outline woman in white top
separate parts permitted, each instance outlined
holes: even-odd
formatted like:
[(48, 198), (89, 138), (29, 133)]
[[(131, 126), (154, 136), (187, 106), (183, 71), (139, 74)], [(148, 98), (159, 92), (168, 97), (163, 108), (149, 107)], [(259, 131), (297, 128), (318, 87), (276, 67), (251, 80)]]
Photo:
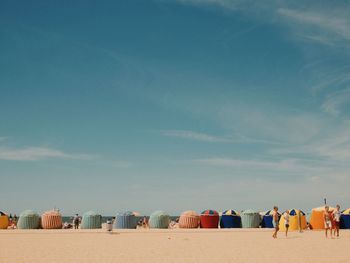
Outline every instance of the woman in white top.
[(288, 234), (289, 224), (289, 217), (290, 217), (289, 213), (290, 213), (288, 209), (284, 214), (285, 231), (286, 238)]

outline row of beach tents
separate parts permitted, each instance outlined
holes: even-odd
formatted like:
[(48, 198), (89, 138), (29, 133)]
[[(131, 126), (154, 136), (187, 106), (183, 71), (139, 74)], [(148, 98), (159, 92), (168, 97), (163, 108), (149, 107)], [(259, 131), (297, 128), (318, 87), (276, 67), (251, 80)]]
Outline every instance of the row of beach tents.
[[(182, 213), (179, 219), (179, 228), (256, 228), (260, 227), (267, 228), (272, 228), (272, 211), (268, 211), (262, 214), (253, 210), (246, 210), (240, 213), (234, 210), (229, 210), (225, 211), (220, 215), (216, 210), (206, 210), (199, 214), (191, 210)], [(58, 210), (53, 210), (43, 213), (41, 217), (36, 213), (30, 210), (26, 210), (20, 214), (17, 224), (17, 228), (22, 229), (36, 229), (40, 228), (47, 229), (58, 229), (62, 228), (62, 217)], [(139, 220), (142, 218), (137, 213), (129, 212), (117, 213), (113, 228), (119, 229), (135, 229)], [(302, 230), (308, 227), (305, 213), (302, 210), (292, 209), (288, 211), (290, 212), (289, 230)], [(83, 229), (97, 229), (102, 228), (102, 216), (90, 210), (83, 215), (80, 228)], [(157, 211), (152, 213), (149, 219), (149, 228), (168, 229), (170, 221), (170, 216), (163, 211)], [(323, 220), (324, 207), (319, 207), (312, 210), (309, 225), (310, 229), (324, 229), (324, 218)], [(350, 208), (341, 213), (341, 228), (346, 229), (350, 229)], [(2, 213), (0, 217), (0, 229), (6, 229), (9, 223), (9, 219), (7, 215)], [(284, 217), (281, 215), (279, 225), (281, 230), (285, 229)], [(331, 212), (334, 208), (330, 208)]]

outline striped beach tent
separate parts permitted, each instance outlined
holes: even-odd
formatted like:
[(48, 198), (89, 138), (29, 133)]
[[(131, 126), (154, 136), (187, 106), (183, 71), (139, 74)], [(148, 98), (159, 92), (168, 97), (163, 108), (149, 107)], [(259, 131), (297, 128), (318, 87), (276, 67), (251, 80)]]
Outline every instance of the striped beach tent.
[(150, 215), (149, 224), (150, 228), (167, 229), (169, 226), (170, 220), (170, 216), (166, 213), (163, 211), (158, 210), (160, 211), (156, 211)]
[(259, 213), (251, 209), (247, 209), (249, 210), (246, 210), (241, 213), (242, 225), (243, 228), (258, 228), (260, 224), (261, 218)]
[(81, 225), (81, 229), (98, 229), (102, 228), (102, 216), (93, 211), (89, 211), (83, 214)]
[(4, 213), (0, 211), (0, 229), (7, 229), (9, 224), (9, 219), (7, 215), (7, 214)]
[(62, 228), (62, 217), (58, 210), (51, 210), (43, 213), (41, 217), (41, 224), (43, 229), (58, 229)]
[(182, 228), (198, 228), (200, 223), (200, 216), (194, 211), (190, 210), (182, 213), (179, 220), (179, 227)]
[(220, 225), (221, 228), (241, 228), (241, 217), (237, 211), (233, 210), (227, 210), (223, 212), (221, 216)]
[(117, 213), (113, 227), (113, 228), (120, 229), (136, 229), (137, 223), (137, 219), (134, 213), (128, 211), (123, 213)]
[(340, 223), (340, 227), (343, 229), (350, 229), (350, 208), (346, 210), (344, 210), (341, 214)]
[[(264, 212), (262, 216), (261, 227), (264, 228), (273, 228), (273, 222), (272, 224), (273, 218), (273, 210), (269, 210), (269, 211)], [(279, 219), (281, 215), (278, 212), (278, 214)]]
[[(320, 206), (322, 207), (319, 207), (312, 209), (310, 220), (310, 225), (311, 229), (316, 230), (320, 230), (325, 228), (324, 223), (324, 216), (325, 206)], [(329, 211), (331, 212), (334, 211), (334, 207), (329, 207)]]
[(200, 216), (200, 227), (203, 228), (218, 228), (219, 222), (219, 214), (217, 211), (213, 210), (206, 210), (202, 212)]
[(17, 225), (18, 229), (36, 229), (40, 228), (40, 216), (36, 213), (31, 210), (24, 210), (20, 215)]
[[(303, 211), (296, 209), (290, 209), (289, 212), (289, 230), (292, 231), (303, 230), (307, 228), (307, 224), (306, 215)], [(282, 214), (282, 215), (279, 222), (279, 227), (281, 231), (285, 231), (285, 221), (284, 214)]]

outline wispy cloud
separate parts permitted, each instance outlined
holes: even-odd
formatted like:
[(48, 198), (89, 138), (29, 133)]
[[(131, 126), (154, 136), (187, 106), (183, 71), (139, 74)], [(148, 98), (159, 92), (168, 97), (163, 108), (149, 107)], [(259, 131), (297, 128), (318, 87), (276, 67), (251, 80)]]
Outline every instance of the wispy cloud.
[(46, 159), (68, 159), (85, 160), (89, 160), (93, 158), (93, 155), (81, 154), (74, 154), (66, 153), (62, 151), (55, 149), (44, 147), (38, 147), (16, 148), (18, 149), (12, 148), (8, 148), (2, 147), (0, 150), (0, 160), (23, 161), (36, 161)]
[(317, 9), (312, 11), (308, 10), (305, 11), (297, 9), (279, 8), (277, 11), (278, 14), (288, 19), (290, 23), (298, 23), (298, 29), (300, 34), (309, 39), (323, 44), (332, 45), (339, 41), (343, 40), (350, 41), (350, 20), (348, 15), (349, 14), (340, 9), (338, 10)]
[(252, 170), (257, 170), (262, 173), (268, 172), (280, 172), (282, 171), (286, 173), (305, 172), (315, 171), (315, 170), (319, 171), (318, 167), (314, 165), (315, 163), (314, 161), (310, 162), (300, 159), (290, 158), (278, 160), (270, 160), (264, 159), (256, 160), (246, 159), (248, 160), (222, 157), (212, 157), (214, 158), (197, 159), (193, 160), (193, 162), (206, 165), (222, 167), (238, 168)]
[(341, 90), (333, 93), (327, 96), (324, 102), (321, 107), (324, 111), (332, 115), (337, 116), (339, 115), (344, 105), (349, 103), (350, 101), (350, 88), (346, 88), (348, 89)]
[(340, 130), (332, 133), (330, 136), (321, 138), (317, 140), (309, 142), (303, 145), (299, 146), (280, 148), (270, 150), (270, 153), (275, 154), (281, 156), (281, 155), (288, 156), (294, 155), (302, 156), (305, 158), (312, 158), (321, 160), (329, 165), (329, 164), (333, 164), (333, 166), (348, 166), (350, 159), (350, 129), (349, 125), (345, 125), (338, 127)]
[(186, 130), (165, 130), (160, 132), (164, 136), (172, 137), (176, 137), (190, 140), (207, 142), (216, 143), (214, 142), (221, 143), (247, 143), (268, 144), (281, 144), (280, 142), (276, 141), (270, 141), (268, 140), (251, 138), (240, 134), (236, 134), (229, 136), (216, 136), (204, 133)]
[(174, 137), (193, 140), (197, 141), (212, 142), (232, 142), (231, 140), (225, 137), (214, 136), (208, 134), (191, 131), (185, 130), (165, 130), (160, 132), (163, 136)]

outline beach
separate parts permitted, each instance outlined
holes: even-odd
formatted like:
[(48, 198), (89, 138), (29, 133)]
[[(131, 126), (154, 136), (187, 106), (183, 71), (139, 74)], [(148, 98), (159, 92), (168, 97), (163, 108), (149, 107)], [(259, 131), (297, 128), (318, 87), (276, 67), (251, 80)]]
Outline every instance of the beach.
[(275, 260), (287, 263), (306, 262), (348, 262), (349, 257), (346, 252), (350, 245), (350, 230), (341, 230), (341, 238), (325, 239), (323, 231), (290, 232), (288, 239), (281, 232), (278, 239), (271, 239), (272, 230), (264, 229), (174, 229), (164, 230), (156, 229), (120, 230), (109, 233), (104, 229), (98, 230), (0, 230), (0, 262), (80, 262), (221, 262), (270, 262)]

